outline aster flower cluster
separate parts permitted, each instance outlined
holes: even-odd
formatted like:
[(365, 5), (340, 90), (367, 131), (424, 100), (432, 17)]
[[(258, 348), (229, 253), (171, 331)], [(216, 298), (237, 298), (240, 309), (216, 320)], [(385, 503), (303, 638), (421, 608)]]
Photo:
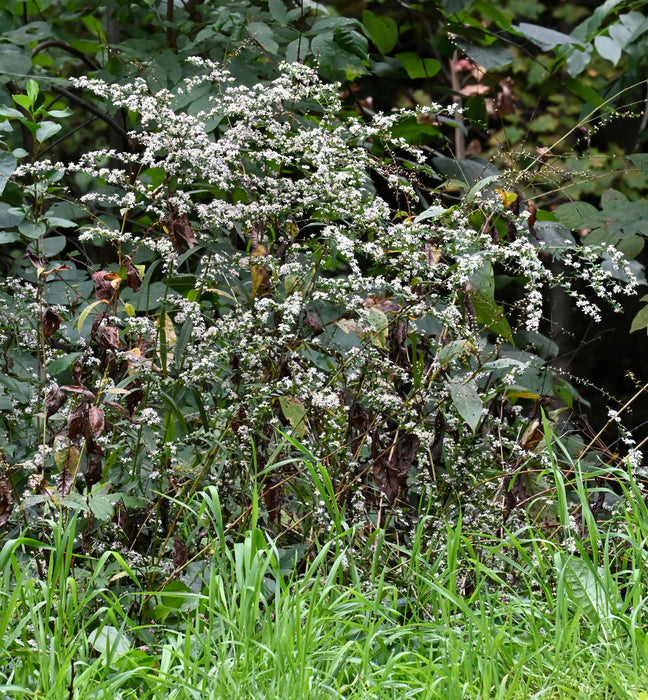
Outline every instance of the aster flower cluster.
[[(323, 84), (313, 70), (302, 64), (281, 65), (279, 78), (268, 84), (241, 86), (223, 66), (193, 58), (194, 73), (176, 90), (152, 92), (143, 78), (124, 86), (80, 77), (75, 84), (138, 116), (140, 128), (129, 135), (135, 147), (128, 154), (106, 149), (89, 152), (72, 164), (38, 164), (70, 176), (84, 172), (99, 184), (83, 197), (85, 205), (115, 211), (126, 225), (116, 228), (99, 219), (82, 236), (113, 243), (121, 259), (140, 267), (144, 287), (116, 292), (111, 301), (121, 337), (105, 343), (98, 360), (105, 369), (110, 353), (119, 372), (110, 391), (143, 395), (140, 411), (129, 410), (128, 420), (139, 424), (135, 448), (119, 451), (113, 463), (127, 470), (154, 452), (174, 483), (203, 459), (203, 475), (229, 491), (243, 488), (255, 463), (270, 518), (308, 492), (308, 472), (297, 468), (283, 434), (292, 433), (327, 469), (351, 520), (367, 517), (368, 502), (394, 504), (400, 499), (433, 497), (441, 509), (459, 493), (489, 482), (484, 498), (491, 503), (499, 486), (482, 478), (491, 469), (501, 470), (519, 446), (519, 409), (507, 423), (495, 411), (513, 387), (524, 391), (527, 356), (515, 347), (513, 334), (492, 294), (495, 264), (522, 279), (525, 293), (517, 307), (523, 326), (537, 332), (542, 318), (543, 291), (559, 283), (595, 318), (600, 309), (573, 280), (586, 280), (598, 301), (635, 288), (636, 280), (618, 252), (564, 244), (559, 277), (542, 259), (548, 250), (532, 237), (525, 217), (512, 217), (497, 199), (479, 198), (483, 215), (508, 218), (517, 235), (507, 240), (470, 221), (475, 202), (446, 208), (437, 203), (434, 215), (422, 216), (421, 187), (397, 159), (423, 165), (426, 153), (390, 135), (404, 114), (379, 115), (367, 124), (355, 118), (340, 119), (339, 86)], [(384, 145), (393, 156), (391, 163), (380, 152)], [(15, 177), (35, 172), (23, 165)]]

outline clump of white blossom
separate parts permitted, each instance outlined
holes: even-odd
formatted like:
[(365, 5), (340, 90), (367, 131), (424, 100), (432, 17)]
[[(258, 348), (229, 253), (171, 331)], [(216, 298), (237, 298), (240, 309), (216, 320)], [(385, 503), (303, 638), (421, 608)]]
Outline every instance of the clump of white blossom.
[[(521, 325), (536, 332), (541, 325), (544, 290), (559, 284), (584, 312), (598, 319), (600, 302), (612, 300), (612, 293), (632, 292), (638, 283), (621, 254), (610, 248), (564, 244), (560, 274), (554, 273), (541, 254), (548, 251), (530, 234), (526, 216), (510, 217), (517, 235), (507, 241), (470, 223), (471, 203), (440, 210), (437, 216), (416, 217), (424, 208), (408, 170), (379, 156), (380, 143), (415, 164), (425, 164), (426, 153), (390, 135), (405, 113), (380, 114), (368, 122), (340, 116), (339, 85), (321, 83), (313, 69), (301, 64), (282, 64), (276, 81), (249, 86), (239, 84), (225, 67), (195, 57), (193, 74), (177, 89), (152, 91), (142, 77), (124, 85), (86, 78), (74, 79), (77, 88), (91, 91), (111, 105), (139, 115), (139, 128), (129, 135), (135, 147), (127, 154), (108, 149), (87, 152), (76, 163), (38, 165), (71, 176), (81, 172), (101, 184), (82, 197), (84, 205), (116, 212), (126, 224), (118, 230), (98, 219), (82, 236), (109, 241), (149, 269), (159, 259), (167, 290), (162, 299), (171, 328), (158, 322), (157, 311), (129, 315), (117, 304), (123, 346), (117, 355), (127, 370), (114, 391), (132, 391), (133, 376), (145, 386), (145, 401), (120, 439), (137, 446), (120, 451), (116, 461), (125, 471), (148, 453), (162, 455), (171, 439), (181, 446), (166, 470), (182, 473), (182, 454), (211, 455), (204, 475), (229, 489), (244, 488), (253, 462), (284, 507), (311, 491), (316, 522), (332, 517), (295, 457), (273, 472), (270, 468), (289, 448), (281, 433), (291, 433), (326, 467), (351, 520), (366, 518), (370, 500), (391, 503), (408, 489), (436, 500), (439, 513), (456, 512), (456, 494), (482, 490), (486, 505), (498, 496), (498, 485), (483, 478), (489, 471), (507, 469), (506, 460), (518, 455), (520, 407), (513, 407), (508, 424), (495, 411), (513, 388), (523, 392), (526, 357), (500, 322), (492, 293), (493, 265), (523, 280), (524, 297), (517, 305)], [(189, 223), (193, 239), (172, 241), (168, 228), (180, 219)], [(510, 216), (496, 199), (481, 197), (474, 202), (488, 214)], [(473, 505), (463, 514), (477, 527), (485, 510)], [(178, 292), (174, 284), (179, 275), (191, 276), (194, 289)], [(27, 290), (16, 291), (26, 309), (34, 302)], [(195, 107), (205, 85), (209, 85), (209, 102)], [(135, 337), (147, 362), (134, 361)], [(35, 174), (31, 166), (22, 166), (15, 175)], [(182, 421), (173, 406), (189, 406)], [(478, 417), (472, 427), (466, 417), (471, 407)], [(39, 340), (25, 333), (25, 348)], [(394, 194), (377, 194), (386, 184)]]

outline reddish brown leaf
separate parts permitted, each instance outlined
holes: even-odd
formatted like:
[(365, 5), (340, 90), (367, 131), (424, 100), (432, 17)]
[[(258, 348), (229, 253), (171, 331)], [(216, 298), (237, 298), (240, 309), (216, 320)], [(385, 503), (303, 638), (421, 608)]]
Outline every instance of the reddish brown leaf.
[(100, 454), (96, 453), (92, 453), (89, 458), (85, 474), (86, 487), (88, 492), (92, 489), (92, 486), (101, 480), (103, 472), (102, 460)]
[(392, 300), (381, 297), (375, 296), (366, 298), (363, 302), (363, 308), (373, 308), (383, 312), (384, 313), (390, 312), (395, 313), (401, 310), (400, 305)]
[(67, 397), (58, 386), (54, 386), (49, 392), (45, 400), (45, 406), (46, 418), (56, 413), (63, 405), (67, 399)]
[(166, 223), (165, 227), (169, 235), (175, 252), (179, 255), (183, 250), (183, 243), (190, 249), (196, 246), (197, 242), (186, 214), (179, 214), (176, 209), (171, 209), (170, 218)]
[(39, 269), (45, 267), (45, 262), (30, 250), (27, 250), (25, 255), (30, 262), (35, 268)]
[(59, 388), (62, 390), (71, 393), (79, 394), (88, 399), (94, 402), (95, 396), (92, 392), (85, 387), (81, 385), (64, 385)]
[(92, 336), (104, 350), (108, 349), (119, 350), (126, 348), (120, 341), (119, 332), (117, 328), (110, 326), (98, 325), (93, 331)]
[(55, 312), (49, 307), (43, 311), (41, 320), (44, 338), (49, 338), (57, 331), (63, 321), (62, 316)]
[(515, 102), (517, 102), (519, 98), (513, 94), (513, 80), (511, 76), (508, 76), (499, 82), (501, 90), (498, 94), (497, 101), (497, 112), (499, 116), (510, 115), (515, 113)]
[(177, 568), (183, 567), (187, 563), (189, 556), (189, 550), (186, 544), (182, 540), (179, 535), (174, 535), (174, 543), (173, 562)]
[(130, 416), (132, 417), (136, 409), (141, 402), (144, 394), (140, 380), (135, 380), (128, 385), (129, 393), (125, 399), (126, 408)]
[(394, 445), (386, 450), (381, 450), (377, 435), (372, 442), (373, 473), (376, 484), (387, 500), (390, 505), (394, 502), (400, 489), (406, 486), (409, 471), (421, 441), (417, 436), (407, 435), (398, 446)]
[(82, 364), (78, 359), (74, 364), (72, 368), (72, 378), (76, 385), (81, 385), (82, 383), (81, 379), (82, 371)]
[(131, 416), (124, 407), (116, 402), (110, 401), (104, 401), (104, 405), (108, 406), (118, 411), (125, 417), (129, 420), (131, 420)]
[(72, 489), (75, 479), (74, 474), (66, 466), (60, 471), (56, 481), (57, 491), (62, 498), (68, 496)]
[(95, 292), (97, 299), (110, 301), (118, 295), (121, 282), (119, 275), (110, 271), (102, 270), (93, 274), (92, 277), (97, 284)]
[(268, 477), (266, 480), (266, 487), (263, 494), (263, 498), (268, 511), (268, 518), (270, 522), (275, 522), (279, 519), (281, 504), (281, 485), (275, 482), (274, 478)]
[(94, 405), (91, 405), (88, 410), (88, 422), (94, 437), (97, 438), (103, 433), (105, 425), (104, 416), (104, 410)]
[(306, 324), (313, 329), (314, 335), (318, 335), (322, 333), (324, 329), (323, 328), (322, 322), (318, 314), (313, 312), (307, 314), (306, 319)]
[(142, 282), (139, 273), (130, 260), (128, 260), (126, 271), (127, 279), (127, 286), (136, 292), (140, 289)]
[(68, 437), (72, 440), (81, 437), (85, 437), (88, 426), (88, 408), (84, 399), (72, 414), (69, 415), (68, 420)]
[(3, 469), (2, 473), (0, 475), (0, 526), (4, 525), (8, 520), (13, 509), (14, 498), (13, 495), (13, 490), (10, 481), (6, 476)]

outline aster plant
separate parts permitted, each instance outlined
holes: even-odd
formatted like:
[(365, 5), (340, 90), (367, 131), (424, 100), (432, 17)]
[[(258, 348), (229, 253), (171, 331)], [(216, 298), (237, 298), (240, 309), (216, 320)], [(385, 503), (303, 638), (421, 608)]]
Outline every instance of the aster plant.
[[(411, 112), (342, 117), (339, 85), (324, 83), (304, 64), (282, 64), (277, 79), (249, 87), (237, 82), (224, 66), (194, 58), (187, 78), (174, 90), (155, 89), (142, 77), (122, 86), (82, 77), (75, 84), (131, 116), (130, 151), (91, 150), (70, 164), (40, 161), (18, 167), (12, 178), (26, 191), (23, 212), (32, 226), (31, 263), (22, 276), (9, 279), (3, 293), (11, 302), (0, 310), (4, 344), (15, 360), (4, 368), (20, 386), (10, 397), (12, 414), (4, 418), (4, 433), (16, 446), (12, 451), (16, 500), (4, 474), (4, 519), (53, 503), (86, 513), (86, 549), (100, 527), (117, 529), (131, 551), (147, 532), (165, 549), (175, 531), (184, 499), (209, 484), (216, 484), (230, 523), (246, 523), (259, 496), (261, 522), (275, 535), (297, 543), (338, 526), (387, 526), (405, 535), (421, 513), (430, 514), (431, 530), (443, 536), (445, 523), (462, 513), (477, 528), (494, 533), (509, 516), (551, 518), (544, 472), (551, 464), (536, 449), (542, 439), (541, 414), (578, 400), (576, 389), (550, 369), (551, 345), (543, 335), (543, 300), (548, 289), (561, 286), (584, 312), (598, 319), (599, 307), (635, 290), (638, 280), (622, 254), (608, 243), (583, 246), (556, 222), (538, 221), (535, 208), (518, 194), (515, 176), (474, 160), (478, 173), (454, 202), (442, 195), (431, 154), (394, 135), (403, 119), (454, 121), (456, 110), (437, 105)], [(49, 245), (54, 227), (67, 226), (59, 211), (72, 203), (87, 218), (77, 231), (79, 247), (92, 243), (102, 254), (86, 272), (74, 254)], [(496, 294), (495, 279), (509, 279), (516, 293)], [(80, 199), (74, 194), (79, 182), (94, 183)]]

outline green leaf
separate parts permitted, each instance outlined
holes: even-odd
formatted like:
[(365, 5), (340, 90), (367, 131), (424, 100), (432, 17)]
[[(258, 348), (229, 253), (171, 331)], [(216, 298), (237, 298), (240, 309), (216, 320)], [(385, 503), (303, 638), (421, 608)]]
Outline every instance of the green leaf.
[(636, 315), (633, 320), (631, 326), (630, 331), (631, 333), (642, 329), (648, 328), (648, 306), (644, 306)]
[(594, 228), (605, 224), (605, 220), (600, 211), (595, 207), (587, 202), (569, 202), (558, 207), (554, 213), (559, 222), (571, 229), (577, 229)]
[(67, 241), (64, 236), (51, 236), (46, 238), (42, 241), (41, 252), (45, 258), (50, 258), (61, 252), (65, 248)]
[(455, 14), (463, 10), (468, 7), (472, 4), (472, 0), (442, 0), (441, 5), (443, 9), (446, 14)]
[(433, 165), (437, 170), (448, 178), (460, 180), (470, 185), (489, 177), (500, 175), (500, 171), (486, 160), (478, 158), (467, 158), (459, 160), (443, 156), (438, 156), (433, 159)]
[(289, 63), (293, 63), (303, 61), (309, 52), (310, 42), (305, 36), (301, 36), (300, 38), (296, 39), (288, 44), (285, 51), (286, 61)]
[(546, 51), (550, 50), (558, 45), (568, 44), (572, 44), (584, 47), (583, 43), (571, 36), (555, 30), (546, 28), (541, 26), (522, 22), (516, 27), (522, 35), (530, 40), (540, 48)]
[(499, 69), (509, 65), (513, 62), (514, 56), (512, 52), (507, 48), (502, 46), (492, 46), (486, 47), (459, 39), (455, 42), (458, 48), (462, 51), (476, 64), (483, 67), (488, 71), (494, 69)]
[(383, 350), (387, 349), (388, 327), (388, 318), (384, 312), (371, 306), (366, 312), (367, 318), (373, 329), (372, 338), (373, 344)]
[(24, 118), (23, 113), (11, 107), (4, 105), (0, 105), (0, 116), (11, 118)]
[(82, 354), (81, 352), (71, 352), (48, 363), (47, 368), (48, 373), (51, 377), (55, 377), (73, 365), (74, 363)]
[(246, 30), (253, 39), (264, 49), (270, 53), (275, 54), (279, 53), (279, 46), (274, 37), (274, 33), (268, 25), (262, 22), (252, 22), (246, 25)]
[(127, 653), (132, 649), (132, 644), (127, 635), (122, 631), (112, 626), (106, 625), (102, 628), (93, 630), (88, 637), (88, 641), (93, 648), (100, 654), (104, 656), (109, 653), (113, 657), (119, 656)]
[(616, 248), (621, 251), (628, 260), (633, 260), (639, 255), (644, 248), (645, 244), (645, 238), (640, 235), (633, 235), (628, 238), (620, 241), (616, 244)]
[(345, 51), (363, 60), (368, 59), (368, 44), (367, 39), (355, 30), (348, 26), (343, 26), (336, 29), (334, 35), (337, 45)]
[[(566, 61), (568, 74), (573, 78), (581, 74), (585, 69), (592, 59), (593, 49), (592, 45), (587, 45), (584, 50), (580, 50), (577, 46), (576, 50), (572, 50)], [(581, 85), (581, 91), (599, 95), (593, 90), (583, 83)], [(574, 94), (579, 94), (572, 87), (571, 89)]]
[(378, 49), (381, 54), (387, 54), (394, 48), (398, 40), (398, 26), (392, 18), (384, 16), (378, 16), (369, 10), (363, 10), (362, 15), (363, 26), (371, 39)]
[(565, 85), (569, 90), (573, 94), (592, 106), (599, 107), (603, 105), (605, 101), (594, 89), (587, 85), (581, 80), (578, 80), (574, 78), (565, 79)]
[(285, 25), (289, 24), (289, 13), (283, 0), (269, 0), (268, 4), (268, 8), (272, 17), (278, 24)]
[(594, 44), (599, 54), (604, 58), (612, 62), (613, 65), (616, 65), (620, 59), (622, 54), (622, 49), (614, 40), (609, 37), (600, 35), (594, 38)]
[(109, 303), (105, 300), (97, 300), (84, 308), (79, 316), (77, 327), (80, 334), (85, 320), (91, 311), (96, 308), (100, 304), (105, 304)]
[(410, 52), (396, 54), (396, 58), (401, 61), (410, 79), (427, 78), (433, 77), (441, 68), (440, 62), (435, 59), (429, 58), (422, 58), (416, 53)]
[(40, 123), (35, 133), (35, 138), (41, 143), (45, 142), (49, 138), (57, 133), (62, 129), (61, 125), (55, 122), (45, 121)]
[(464, 109), (464, 116), (473, 124), (481, 129), (486, 130), (488, 126), (488, 122), (489, 118), (486, 103), (483, 97), (478, 95), (474, 95), (467, 98)]
[(448, 210), (444, 207), (439, 205), (434, 205), (429, 208), (418, 215), (414, 218), (414, 223), (418, 223), (423, 220), (430, 218), (438, 218), (444, 214)]
[(0, 151), (0, 194), (2, 194), (9, 179), (17, 167), (17, 160), (13, 153), (5, 151)]
[(18, 229), (23, 236), (31, 240), (39, 239), (46, 234), (46, 225), (42, 222), (33, 222), (25, 220), (19, 224)]
[(3, 245), (21, 240), (21, 236), (17, 232), (9, 231), (0, 231), (0, 245)]
[(513, 343), (513, 334), (509, 323), (500, 306), (496, 304), (493, 300), (478, 290), (472, 288), (468, 293), (475, 309), (478, 322), (483, 324), (500, 336)]
[(490, 18), (502, 29), (508, 29), (511, 25), (512, 21), (510, 17), (510, 13), (506, 13), (500, 10), (493, 4), (484, 0), (473, 0), (473, 6), (481, 11), (485, 15)]
[(18, 76), (22, 77), (28, 74), (32, 65), (31, 56), (25, 53), (15, 46), (11, 45), (0, 46), (0, 83), (5, 83), (13, 79)]
[(89, 14), (82, 17), (81, 19), (91, 33), (92, 33), (96, 36), (104, 43), (106, 42), (106, 37), (102, 25), (101, 20)]
[(648, 171), (648, 153), (635, 153), (637, 154), (628, 155), (627, 157), (638, 169)]
[(32, 106), (33, 102), (28, 95), (22, 94), (17, 95), (12, 96), (13, 101), (27, 111), (31, 111)]
[(37, 99), (39, 92), (39, 88), (38, 83), (34, 80), (30, 78), (27, 82), (26, 87), (27, 95), (31, 101), (31, 105), (34, 105)]
[(292, 427), (296, 437), (300, 439), (304, 437), (306, 429), (306, 424), (307, 410), (302, 402), (291, 395), (278, 397), (283, 415)]
[(601, 620), (609, 617), (614, 613), (619, 601), (619, 595), (612, 582), (608, 577), (604, 585), (602, 579), (603, 571), (602, 567), (595, 567), (589, 562), (575, 556), (568, 556), (564, 570), (564, 578), (570, 593), (572, 601), (585, 615), (591, 624), (599, 624)]
[(482, 399), (471, 384), (464, 384), (457, 381), (450, 382), (450, 392), (453, 403), (459, 414), (466, 422), (470, 427), (474, 433), (480, 421), (483, 405)]

